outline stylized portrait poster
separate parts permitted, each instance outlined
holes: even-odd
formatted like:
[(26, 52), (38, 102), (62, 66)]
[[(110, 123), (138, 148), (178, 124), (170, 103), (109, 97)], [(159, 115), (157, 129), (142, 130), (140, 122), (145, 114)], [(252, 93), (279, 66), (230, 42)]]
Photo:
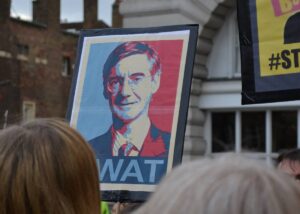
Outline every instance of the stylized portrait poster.
[(300, 6), (300, 1), (288, 0), (238, 0), (238, 22), (239, 26), (242, 68), (242, 104), (248, 104), (270, 102), (294, 100), (300, 99)]
[(100, 185), (103, 200), (112, 201), (144, 201), (154, 189), (163, 176), (171, 170), (173, 166), (181, 162), (187, 113), (188, 109), (189, 97), (198, 30), (198, 25), (186, 25), (137, 29), (112, 29), (83, 31), (80, 37), (76, 68), (69, 105), (68, 116), (71, 126), (76, 128), (85, 138), (89, 142), (95, 153), (99, 171)]

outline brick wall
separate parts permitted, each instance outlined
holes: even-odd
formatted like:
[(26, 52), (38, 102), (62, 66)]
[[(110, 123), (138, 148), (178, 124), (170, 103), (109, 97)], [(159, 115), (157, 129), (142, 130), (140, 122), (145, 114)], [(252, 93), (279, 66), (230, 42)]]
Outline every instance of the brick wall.
[[(37, 0), (33, 2), (33, 22), (24, 21), (9, 17), (10, 4), (10, 0), (1, 0), (0, 5), (0, 106), (0, 129), (3, 127), (5, 110), (9, 109), (8, 120), (9, 123), (14, 123), (22, 119), (22, 102), (27, 101), (35, 103), (36, 117), (65, 117), (67, 108), (76, 54), (78, 35), (73, 33), (69, 33), (65, 31), (68, 27), (72, 28), (72, 22), (64, 26), (59, 23), (60, 13), (60, 0)], [(109, 27), (101, 21), (97, 21), (97, 0), (85, 0), (86, 20), (82, 23), (74, 23), (77, 29), (84, 27), (92, 28)], [(71, 73), (63, 75), (63, 59), (67, 59)]]

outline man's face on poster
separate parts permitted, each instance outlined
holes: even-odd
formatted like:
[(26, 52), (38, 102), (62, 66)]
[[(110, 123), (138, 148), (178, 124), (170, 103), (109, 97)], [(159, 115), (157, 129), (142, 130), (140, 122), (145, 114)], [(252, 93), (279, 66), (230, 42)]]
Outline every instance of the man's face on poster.
[(133, 120), (144, 114), (148, 114), (149, 104), (151, 100), (152, 95), (158, 90), (160, 82), (160, 72), (155, 72), (151, 74), (153, 63), (148, 58), (146, 54), (135, 54), (122, 59), (111, 69), (106, 86), (110, 107), (114, 116), (124, 122)]

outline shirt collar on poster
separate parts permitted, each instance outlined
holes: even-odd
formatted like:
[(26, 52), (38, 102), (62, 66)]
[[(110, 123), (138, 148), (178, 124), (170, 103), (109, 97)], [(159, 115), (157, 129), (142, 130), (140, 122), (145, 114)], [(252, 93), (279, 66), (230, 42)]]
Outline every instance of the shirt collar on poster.
[(130, 143), (135, 146), (138, 150), (139, 151), (132, 150), (129, 155), (130, 156), (138, 156), (139, 152), (141, 149), (143, 145), (145, 139), (149, 131), (151, 123), (150, 122), (149, 118), (146, 119), (148, 120), (143, 121), (139, 121), (139, 123), (138, 124), (134, 124), (134, 129), (132, 129), (131, 135), (126, 137), (112, 127), (113, 145), (113, 155), (116, 156), (118, 155), (118, 152), (121, 146), (125, 144)]

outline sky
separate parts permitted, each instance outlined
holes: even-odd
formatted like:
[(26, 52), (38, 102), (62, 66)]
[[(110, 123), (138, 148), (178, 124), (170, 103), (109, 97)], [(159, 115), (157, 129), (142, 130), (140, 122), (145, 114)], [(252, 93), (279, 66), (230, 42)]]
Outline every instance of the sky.
[[(61, 2), (61, 20), (64, 22), (68, 21), (69, 22), (83, 21), (83, 0), (60, 0)], [(11, 0), (11, 15), (14, 17), (19, 17), (22, 19), (28, 20), (32, 20), (32, 0)], [(114, 1), (115, 0), (98, 0), (98, 19), (100, 19), (109, 25), (111, 25), (112, 20), (111, 12), (112, 14), (112, 5)]]

